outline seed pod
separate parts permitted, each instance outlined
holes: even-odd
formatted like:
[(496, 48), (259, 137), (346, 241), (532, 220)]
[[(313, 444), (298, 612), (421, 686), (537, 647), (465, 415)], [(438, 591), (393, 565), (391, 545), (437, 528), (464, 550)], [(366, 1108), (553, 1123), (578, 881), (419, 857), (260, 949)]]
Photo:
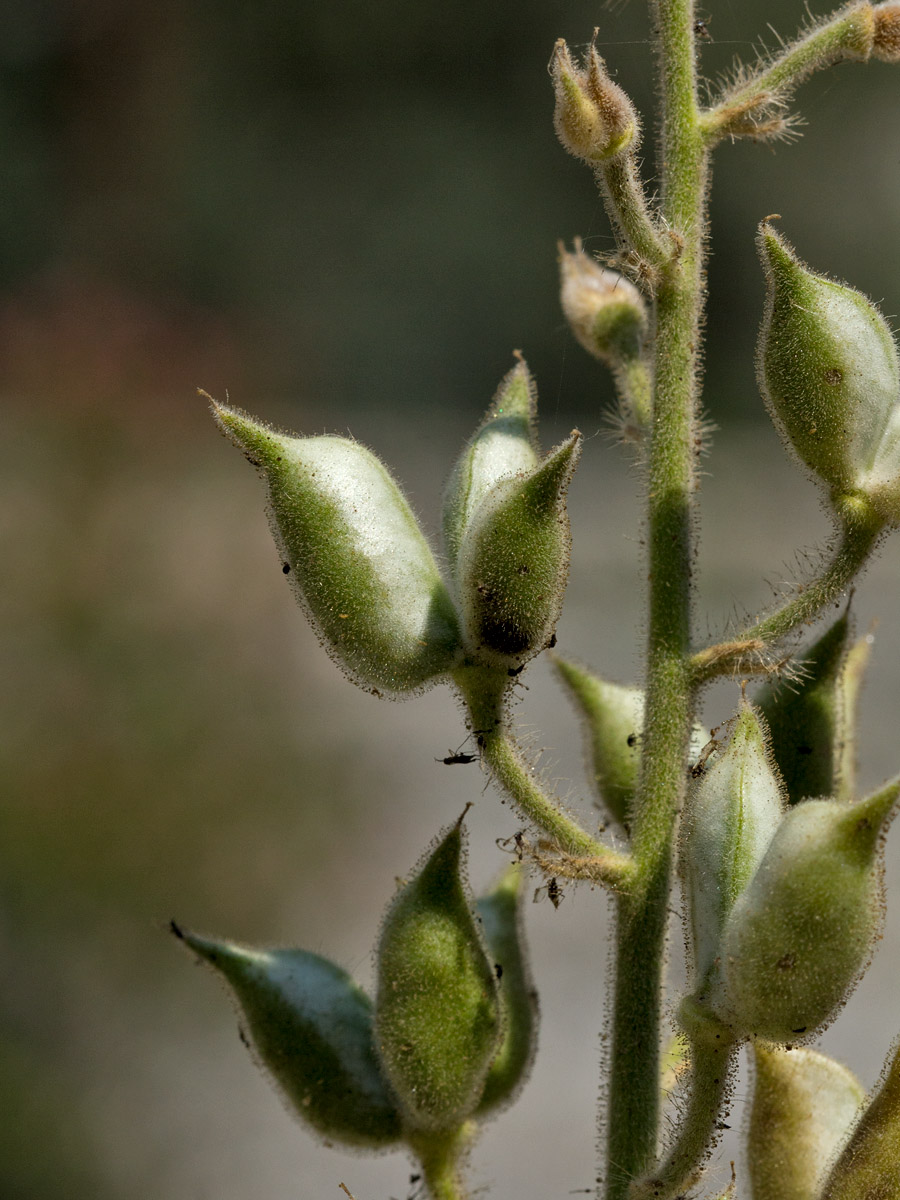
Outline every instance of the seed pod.
[(213, 941), (173, 926), (173, 931), (202, 959), (209, 963), (230, 985), (258, 1059), (299, 1116), (321, 1135), (353, 1145), (376, 1147), (390, 1145), (401, 1137), (401, 1117), (378, 1061), (374, 1044), (372, 1003), (346, 971), (316, 954), (296, 949), (259, 951), (228, 942)]
[(851, 800), (856, 794), (857, 740), (857, 726), (859, 697), (875, 637), (871, 632), (854, 644), (848, 651), (839, 682), (839, 710), (841, 715), (840, 730), (837, 746), (836, 774), (837, 778), (836, 799)]
[(793, 805), (804, 798), (834, 795), (837, 784), (836, 777), (844, 740), (843, 727), (845, 718), (841, 683), (850, 633), (848, 616), (844, 614), (814, 645), (797, 655), (804, 665), (804, 676), (796, 683), (768, 685), (757, 694), (756, 701), (770, 728), (772, 750), (788, 791), (789, 800)]
[(467, 648), (478, 663), (515, 669), (546, 646), (553, 634), (560, 613), (567, 579), (571, 538), (566, 503), (566, 493), (580, 453), (580, 433), (576, 430), (530, 473), (499, 481), (483, 500), (466, 531), (459, 555), (460, 602)]
[(893, 813), (900, 790), (900, 780), (895, 780), (867, 799), (851, 804), (832, 800), (807, 800), (787, 812), (754, 876), (733, 907), (722, 935), (721, 980), (711, 995), (711, 1008), (739, 1033), (756, 1035), (781, 1044), (811, 1035), (833, 1018), (863, 971), (879, 933), (883, 909), (881, 855), (884, 830)]
[(858, 291), (808, 271), (784, 240), (765, 222), (760, 229), (759, 246), (767, 281), (767, 303), (758, 349), (758, 371), (761, 390), (775, 422), (801, 460), (832, 488), (844, 492), (862, 489), (871, 493), (865, 477), (875, 466), (879, 448), (900, 393), (897, 351), (889, 327), (874, 305)]
[(875, 26), (872, 53), (873, 57), (889, 63), (900, 63), (900, 2), (884, 2), (874, 7)]
[(805, 1048), (784, 1049), (758, 1041), (754, 1043), (755, 1076), (747, 1145), (747, 1158), (754, 1200), (818, 1200), (822, 1178), (846, 1143), (865, 1096), (861, 1083), (846, 1067), (820, 1052)]
[(405, 498), (381, 462), (368, 449), (338, 436), (299, 438), (277, 432), (243, 413), (214, 403), (212, 408), (218, 424), (260, 470), (268, 485), (270, 525), (296, 596), (335, 662), (360, 686), (399, 694), (431, 683), (451, 669), (460, 653), (456, 615), (431, 551)]
[(647, 312), (643, 298), (635, 285), (616, 271), (603, 267), (583, 250), (580, 240), (576, 240), (574, 254), (560, 246), (561, 302), (564, 314), (576, 339), (594, 357), (614, 368), (641, 355), (647, 330)]
[(387, 1076), (413, 1129), (448, 1134), (456, 1130), (478, 1107), (488, 1072), (497, 1054), (503, 1033), (497, 979), (479, 932), (461, 877), (462, 831), (458, 822), (434, 849), (414, 878), (402, 888), (387, 911), (378, 952), (378, 986), (375, 1023), (378, 1051)]
[(444, 504), (444, 534), (447, 557), (455, 576), (460, 547), (465, 532), (481, 502), (499, 480), (518, 473), (531, 471), (537, 465), (536, 416), (537, 394), (535, 384), (524, 360), (520, 360), (502, 380), (486, 416), (457, 461), (447, 486)]
[(507, 1106), (518, 1096), (530, 1073), (537, 1047), (538, 1001), (527, 959), (521, 907), (523, 873), (519, 865), (513, 864), (505, 872), (495, 889), (477, 901), (476, 908), (498, 980), (504, 1031), (499, 1051), (490, 1066), (477, 1110), (479, 1116)]
[(881, 1085), (862, 1113), (844, 1150), (831, 1172), (817, 1200), (892, 1200), (900, 1194), (900, 1050), (894, 1049)]
[(767, 732), (756, 711), (744, 701), (731, 726), (728, 739), (711, 766), (693, 784), (687, 797), (681, 836), (680, 864), (686, 887), (696, 980), (702, 989), (719, 956), (723, 928), (733, 906), (750, 881), (763, 858), (782, 819), (784, 806), (782, 785), (773, 766), (767, 742)]
[(558, 137), (567, 151), (591, 165), (597, 165), (637, 146), (639, 134), (639, 121), (633, 105), (626, 93), (609, 77), (603, 61), (593, 45), (589, 49), (584, 67), (576, 67), (564, 39), (558, 39), (549, 65), (556, 97), (554, 120)]

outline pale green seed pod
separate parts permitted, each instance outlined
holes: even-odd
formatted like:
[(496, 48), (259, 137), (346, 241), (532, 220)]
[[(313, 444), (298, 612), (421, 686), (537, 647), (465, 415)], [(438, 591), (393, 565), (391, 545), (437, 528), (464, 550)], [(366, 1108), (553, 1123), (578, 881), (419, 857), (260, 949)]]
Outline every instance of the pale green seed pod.
[[(640, 746), (644, 717), (644, 693), (640, 688), (610, 683), (575, 663), (554, 657), (556, 670), (583, 721), (588, 749), (589, 771), (599, 802), (608, 814), (627, 830), (630, 819), (630, 809), (636, 789), (640, 762)], [(694, 725), (689, 752), (692, 760), (698, 756), (710, 738), (704, 727)]]
[(855, 643), (848, 651), (839, 682), (840, 735), (838, 739), (836, 768), (837, 782), (835, 793), (837, 799), (851, 800), (856, 794), (857, 744), (857, 730), (859, 699), (875, 636), (871, 632)]
[(556, 100), (554, 122), (558, 137), (566, 150), (590, 165), (597, 165), (636, 147), (639, 139), (639, 123), (636, 111), (628, 96), (609, 76), (602, 60), (592, 44), (586, 55), (584, 67), (575, 66), (566, 42), (560, 38), (555, 45), (550, 67)]
[(866, 1094), (856, 1075), (835, 1060), (815, 1050), (801, 1047), (788, 1050), (758, 1041), (754, 1043), (754, 1076), (753, 1097), (747, 1137), (747, 1159), (754, 1200), (818, 1200), (823, 1178), (847, 1142)]
[(512, 864), (505, 872), (495, 888), (477, 901), (476, 908), (498, 981), (504, 1031), (499, 1050), (489, 1069), (476, 1113), (481, 1116), (508, 1106), (516, 1099), (530, 1073), (537, 1047), (538, 1001), (529, 966), (524, 936), (522, 907), (523, 871), (517, 864)]
[(404, 693), (434, 682), (453, 667), (461, 650), (455, 611), (429, 547), (404, 496), (384, 466), (370, 451), (348, 439), (330, 436), (301, 438), (282, 434), (239, 411), (213, 403), (213, 411), (219, 425), (261, 472), (269, 487), (269, 512), (272, 532), (296, 596), (334, 661), (359, 685), (379, 692)]
[(767, 282), (767, 304), (758, 347), (758, 371), (761, 390), (774, 421), (802, 461), (839, 494), (862, 490), (874, 501), (874, 487), (868, 477), (876, 465), (880, 447), (900, 395), (900, 372), (896, 347), (887, 323), (872, 303), (858, 291), (808, 271), (789, 246), (766, 222), (760, 228), (759, 246)]
[(900, 1194), (900, 1049), (894, 1049), (880, 1087), (861, 1114), (848, 1143), (829, 1175), (817, 1200), (895, 1200)]
[(375, 1024), (378, 1051), (386, 1075), (401, 1105), (409, 1128), (435, 1134), (452, 1134), (479, 1105), (487, 1075), (501, 1045), (503, 1031), (498, 982), (461, 877), (462, 832), (459, 822), (439, 843), (409, 883), (402, 887), (387, 912), (377, 955), (378, 981)]
[(583, 250), (580, 240), (576, 240), (574, 253), (570, 253), (560, 246), (561, 301), (564, 314), (576, 339), (593, 356), (613, 368), (641, 356), (644, 348), (648, 322), (646, 305), (636, 286), (616, 271), (603, 267)]
[(536, 431), (537, 390), (525, 361), (520, 359), (502, 380), (484, 419), (456, 462), (445, 492), (443, 523), (447, 559), (455, 577), (460, 548), (465, 532), (481, 502), (501, 479), (534, 469), (538, 462)]
[(680, 869), (684, 879), (690, 922), (695, 978), (702, 990), (719, 957), (723, 929), (733, 906), (752, 878), (766, 852), (781, 821), (785, 805), (783, 787), (771, 759), (766, 728), (755, 710), (744, 701), (715, 760), (694, 780), (687, 796), (681, 831)]
[(498, 482), (483, 500), (468, 526), (459, 554), (459, 599), (466, 647), (475, 662), (515, 670), (550, 643), (560, 614), (568, 573), (571, 536), (566, 505), (566, 493), (580, 453), (580, 433), (574, 430), (568, 439), (552, 450), (532, 472)]
[(720, 1018), (738, 1032), (784, 1044), (814, 1033), (834, 1017), (864, 970), (880, 931), (883, 910), (881, 852), (885, 827), (893, 815), (900, 789), (899, 779), (864, 800), (850, 804), (834, 800), (807, 800), (787, 812), (752, 880), (734, 904), (722, 934), (721, 980), (711, 992), (710, 1005)]
[(803, 664), (803, 675), (799, 680), (767, 685), (757, 694), (755, 701), (765, 717), (771, 734), (771, 747), (792, 804), (806, 798), (834, 795), (837, 789), (837, 777), (844, 745), (845, 699), (842, 681), (850, 634), (849, 618), (845, 613), (825, 634), (810, 647), (800, 652), (797, 657)]
[(401, 1138), (400, 1111), (382, 1071), (374, 1045), (372, 1003), (351, 977), (337, 965), (315, 954), (300, 949), (256, 950), (229, 942), (214, 941), (181, 929), (173, 923), (173, 932), (226, 980), (237, 1003), (243, 1023), (258, 1059), (298, 1116), (324, 1137), (357, 1146), (378, 1147), (390, 1145)]

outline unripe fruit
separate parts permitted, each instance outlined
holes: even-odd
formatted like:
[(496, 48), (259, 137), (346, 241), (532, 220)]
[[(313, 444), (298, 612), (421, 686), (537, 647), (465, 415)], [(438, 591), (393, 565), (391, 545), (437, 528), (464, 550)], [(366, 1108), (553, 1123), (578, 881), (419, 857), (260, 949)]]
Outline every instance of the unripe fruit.
[(803, 675), (799, 680), (767, 685), (758, 694), (755, 701), (766, 718), (771, 735), (771, 748), (786, 786), (791, 804), (806, 798), (834, 795), (844, 744), (844, 727), (846, 718), (842, 685), (843, 673), (850, 633), (848, 616), (844, 614), (813, 646), (800, 652), (797, 657), (803, 664)]
[(551, 639), (560, 613), (567, 579), (571, 537), (565, 497), (580, 453), (580, 434), (576, 430), (530, 473), (499, 481), (481, 503), (467, 529), (459, 554), (459, 596), (466, 648), (478, 664), (516, 669), (546, 646)]
[(723, 928), (736, 901), (750, 881), (763, 858), (782, 819), (784, 805), (782, 784), (772, 765), (765, 728), (755, 710), (744, 701), (731, 726), (727, 742), (709, 767), (692, 784), (686, 802), (681, 834), (680, 866), (687, 894), (696, 980), (701, 990), (719, 955)]
[(867, 799), (851, 804), (833, 800), (808, 800), (792, 808), (784, 818), (754, 876), (733, 907), (722, 936), (721, 981), (711, 992), (710, 1004), (719, 1017), (739, 1034), (759, 1036), (783, 1044), (812, 1034), (832, 1019), (863, 971), (880, 931), (882, 912), (881, 847), (883, 831), (893, 812), (900, 789), (900, 781), (894, 781)]
[(402, 1133), (399, 1109), (381, 1070), (374, 1044), (372, 1003), (346, 971), (314, 953), (292, 949), (264, 951), (204, 938), (173, 925), (173, 932), (227, 980), (233, 992), (260, 1064), (266, 1069), (298, 1115), (322, 1136), (358, 1146), (379, 1147), (398, 1141)]
[(456, 576), (458, 555), (465, 532), (481, 502), (501, 479), (532, 470), (539, 462), (535, 435), (537, 395), (535, 384), (524, 360), (520, 360), (503, 378), (485, 417), (455, 464), (445, 492), (443, 525), (446, 550), (452, 573)]
[(556, 97), (554, 120), (558, 137), (566, 150), (591, 165), (597, 165), (637, 146), (639, 124), (636, 111), (628, 96), (609, 76), (602, 60), (593, 44), (587, 53), (584, 67), (577, 67), (564, 40), (559, 39), (549, 65)]
[(498, 980), (504, 1031), (499, 1050), (489, 1069), (476, 1113), (481, 1116), (507, 1106), (517, 1097), (530, 1072), (537, 1046), (538, 1002), (527, 959), (521, 907), (524, 872), (514, 863), (506, 871), (493, 891), (478, 899), (476, 908)]
[(331, 436), (299, 438), (279, 433), (239, 411), (213, 403), (213, 413), (224, 432), (241, 447), (268, 483), (271, 528), (297, 598), (334, 660), (361, 686), (392, 693), (408, 692), (436, 680), (452, 668), (460, 652), (456, 614), (431, 551), (404, 496), (384, 466), (369, 450), (347, 439)]
[(562, 308), (573, 334), (588, 353), (614, 368), (623, 362), (640, 356), (644, 346), (648, 320), (644, 300), (635, 285), (616, 271), (603, 267), (583, 250), (581, 242), (577, 239), (574, 254), (560, 247), (561, 295)]
[[(869, 480), (900, 394), (900, 374), (896, 347), (887, 323), (872, 303), (859, 292), (809, 271), (770, 225), (762, 224), (758, 243), (767, 280), (767, 305), (758, 348), (758, 370), (761, 389), (773, 419), (803, 462), (838, 493), (862, 490), (874, 500), (873, 483)], [(879, 471), (880, 489), (891, 483)]]
[(747, 1143), (747, 1158), (754, 1200), (818, 1200), (823, 1176), (846, 1144), (866, 1094), (860, 1082), (847, 1068), (822, 1053), (806, 1048), (784, 1049), (757, 1041), (754, 1046), (755, 1080)]
[(497, 980), (461, 878), (462, 831), (459, 822), (440, 842), (411, 881), (403, 886), (387, 911), (378, 952), (378, 985), (375, 1023), (378, 1051), (386, 1074), (404, 1112), (408, 1127), (436, 1134), (451, 1134), (477, 1109), (490, 1068), (499, 1050), (503, 1030)]
[(847, 1145), (831, 1172), (817, 1200), (894, 1200), (900, 1193), (900, 1051), (895, 1048), (880, 1087), (861, 1114)]

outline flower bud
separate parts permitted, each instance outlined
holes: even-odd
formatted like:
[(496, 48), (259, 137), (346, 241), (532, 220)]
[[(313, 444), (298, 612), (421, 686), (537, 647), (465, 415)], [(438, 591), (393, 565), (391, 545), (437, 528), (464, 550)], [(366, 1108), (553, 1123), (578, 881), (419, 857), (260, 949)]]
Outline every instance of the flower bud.
[(399, 694), (432, 682), (452, 668), (460, 651), (456, 615), (431, 551), (404, 496), (384, 466), (370, 451), (348, 439), (330, 436), (299, 438), (279, 433), (239, 411), (213, 403), (213, 411), (219, 425), (260, 470), (269, 487), (269, 513), (273, 533), (296, 596), (332, 657), (358, 685)]
[(900, 1050), (895, 1049), (880, 1087), (862, 1113), (844, 1150), (828, 1177), (823, 1189), (815, 1200), (878, 1200), (879, 1196), (889, 1200), (900, 1193)]
[(523, 871), (514, 863), (504, 873), (495, 889), (477, 901), (476, 908), (498, 980), (504, 1031), (499, 1051), (489, 1069), (477, 1111), (481, 1115), (509, 1105), (519, 1093), (530, 1073), (537, 1045), (538, 1002), (527, 959), (522, 916)]
[(811, 647), (801, 652), (798, 658), (803, 663), (804, 673), (800, 681), (766, 685), (757, 695), (756, 702), (766, 719), (771, 735), (771, 747), (788, 792), (789, 802), (794, 804), (805, 798), (832, 795), (836, 792), (836, 775), (843, 746), (843, 697), (841, 684), (850, 630), (846, 613)]
[(900, 3), (889, 2), (876, 5), (874, 9), (875, 26), (872, 53), (873, 57), (889, 63), (900, 63)]
[(533, 470), (539, 460), (535, 433), (537, 397), (535, 384), (524, 360), (520, 358), (516, 365), (502, 380), (487, 414), (457, 461), (447, 486), (444, 504), (444, 536), (448, 560), (455, 575), (460, 547), (466, 530), (481, 502), (500, 480), (512, 475)]
[(711, 995), (711, 1007), (738, 1032), (784, 1043), (813, 1034), (833, 1018), (862, 973), (880, 931), (882, 912), (881, 848), (884, 828), (893, 814), (900, 788), (900, 781), (894, 781), (865, 800), (850, 804), (834, 800), (808, 800), (792, 808), (785, 816), (752, 880), (737, 900), (727, 920), (722, 939), (721, 982)]
[(784, 1049), (757, 1041), (754, 1045), (755, 1076), (747, 1146), (747, 1159), (754, 1200), (818, 1200), (823, 1176), (846, 1143), (866, 1093), (858, 1080), (846, 1067), (820, 1052), (805, 1048)]
[(681, 836), (680, 866), (685, 882), (691, 926), (695, 976), (701, 989), (719, 956), (723, 927), (736, 901), (751, 880), (781, 822), (783, 810), (783, 788), (772, 763), (765, 727), (754, 709), (744, 701), (731, 726), (727, 741), (710, 767), (694, 781), (686, 800)]
[(574, 430), (568, 439), (552, 450), (533, 471), (500, 481), (483, 500), (466, 531), (459, 555), (459, 587), (465, 639), (469, 652), (481, 663), (515, 670), (549, 643), (559, 617), (568, 574), (570, 533), (565, 497), (580, 453), (580, 433)]
[[(619, 685), (606, 681), (575, 663), (554, 657), (554, 665), (584, 724), (588, 747), (589, 772), (599, 801), (610, 816), (627, 829), (630, 818), (630, 807), (636, 790), (640, 759), (640, 745), (644, 716), (644, 692), (639, 688)], [(697, 756), (709, 739), (708, 731), (695, 724), (691, 740), (690, 753), (692, 758)]]
[(767, 281), (767, 303), (758, 349), (759, 384), (773, 419), (801, 460), (834, 489), (844, 492), (862, 490), (874, 501), (874, 491), (890, 486), (890, 479), (868, 480), (900, 394), (900, 376), (896, 347), (887, 323), (871, 302), (858, 291), (808, 271), (785, 241), (765, 222), (760, 229), (759, 246)]
[(462, 831), (458, 822), (433, 850), (413, 879), (402, 888), (387, 911), (378, 952), (378, 986), (375, 1021), (377, 1046), (384, 1069), (412, 1128), (434, 1133), (452, 1133), (477, 1109), (487, 1076), (500, 1046), (503, 1031), (497, 978), (481, 938), (461, 876)]
[(626, 93), (609, 77), (604, 64), (593, 45), (589, 49), (584, 67), (576, 67), (565, 40), (559, 39), (555, 45), (550, 67), (556, 98), (554, 119), (557, 135), (566, 150), (591, 165), (599, 164), (637, 145), (639, 122), (633, 105)]
[(641, 356), (647, 329), (647, 312), (642, 296), (636, 286), (616, 271), (605, 268), (584, 252), (580, 240), (576, 240), (574, 253), (570, 253), (560, 243), (561, 302), (564, 314), (576, 339), (593, 356), (611, 367), (616, 367), (624, 360), (632, 360)]
[(374, 1045), (372, 1003), (347, 972), (317, 954), (295, 949), (262, 951), (204, 938), (173, 925), (173, 932), (222, 976), (231, 988), (260, 1064), (267, 1070), (296, 1113), (322, 1136), (354, 1145), (377, 1147), (395, 1143), (401, 1136), (401, 1118), (380, 1066)]

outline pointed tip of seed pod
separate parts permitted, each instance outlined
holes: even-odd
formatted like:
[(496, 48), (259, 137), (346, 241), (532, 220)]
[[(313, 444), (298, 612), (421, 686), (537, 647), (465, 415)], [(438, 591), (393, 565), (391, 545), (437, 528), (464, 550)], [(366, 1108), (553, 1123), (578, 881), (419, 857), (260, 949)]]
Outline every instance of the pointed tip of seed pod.
[(513, 353), (515, 364), (503, 377), (494, 396), (490, 407), (480, 428), (499, 418), (517, 418), (528, 423), (532, 442), (534, 442), (537, 416), (537, 388), (533, 376), (521, 351), (516, 349)]
[(531, 502), (540, 507), (551, 507), (557, 505), (568, 489), (581, 453), (583, 437), (579, 430), (575, 428), (565, 440), (551, 450), (537, 467), (525, 485), (525, 490)]
[(785, 278), (794, 277), (803, 273), (804, 268), (791, 245), (781, 233), (774, 229), (770, 222), (774, 219), (773, 215), (761, 221), (757, 240), (760, 256), (767, 275)]
[(859, 816), (859, 820), (866, 819), (879, 833), (895, 817), (900, 799), (900, 774), (867, 797), (851, 805), (851, 811)]

